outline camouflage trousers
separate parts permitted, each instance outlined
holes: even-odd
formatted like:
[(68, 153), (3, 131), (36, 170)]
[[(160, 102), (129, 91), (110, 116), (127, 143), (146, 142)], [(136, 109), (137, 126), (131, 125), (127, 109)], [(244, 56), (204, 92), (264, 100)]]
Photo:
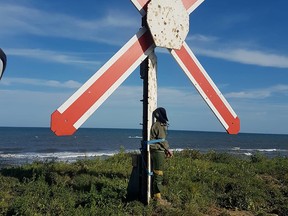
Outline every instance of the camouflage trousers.
[(154, 198), (161, 198), (161, 194), (163, 186), (163, 173), (164, 167), (165, 155), (164, 151), (159, 151), (156, 150), (152, 151), (151, 152), (152, 165), (153, 175), (152, 190)]

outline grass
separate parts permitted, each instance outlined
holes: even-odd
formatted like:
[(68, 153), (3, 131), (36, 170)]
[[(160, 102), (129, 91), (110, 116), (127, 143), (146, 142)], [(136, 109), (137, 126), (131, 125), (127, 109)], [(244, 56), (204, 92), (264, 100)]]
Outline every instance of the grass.
[(205, 155), (190, 149), (175, 153), (174, 157), (166, 161), (166, 165), (164, 194), (166, 199), (172, 203), (172, 207), (160, 206), (153, 202), (147, 206), (138, 201), (126, 202), (127, 188), (132, 168), (131, 155), (122, 151), (116, 155), (105, 160), (98, 158), (90, 160), (82, 160), (71, 164), (62, 162), (37, 162), (19, 167), (3, 168), (0, 172), (0, 215), (138, 215), (254, 215), (262, 216), (276, 214), (281, 216), (288, 215), (288, 158), (282, 158), (278, 157), (270, 159), (260, 154), (257, 154), (245, 159), (222, 153), (209, 152)]

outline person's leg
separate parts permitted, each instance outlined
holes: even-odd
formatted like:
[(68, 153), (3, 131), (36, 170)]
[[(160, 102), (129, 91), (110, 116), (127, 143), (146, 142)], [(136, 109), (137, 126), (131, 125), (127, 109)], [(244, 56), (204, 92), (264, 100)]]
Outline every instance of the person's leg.
[(161, 198), (161, 193), (163, 185), (163, 171), (164, 167), (165, 153), (161, 151), (156, 151), (152, 153), (153, 169), (153, 197), (156, 198)]

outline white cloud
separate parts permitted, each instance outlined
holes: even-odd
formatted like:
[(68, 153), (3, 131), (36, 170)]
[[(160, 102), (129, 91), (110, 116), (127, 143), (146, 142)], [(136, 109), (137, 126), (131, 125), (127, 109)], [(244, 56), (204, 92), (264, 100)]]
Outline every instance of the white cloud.
[(209, 36), (200, 34), (196, 34), (194, 35), (188, 35), (186, 39), (187, 42), (191, 41), (196, 42), (203, 42), (207, 43), (207, 42), (211, 43), (209, 42), (214, 42), (218, 40), (218, 38), (214, 36)]
[(4, 51), (8, 54), (12, 56), (21, 56), (21, 57), (37, 59), (44, 61), (54, 62), (64, 64), (75, 64), (80, 65), (78, 64), (99, 66), (103, 62), (96, 61), (92, 61), (86, 60), (82, 57), (76, 55), (80, 55), (81, 54), (69, 53), (63, 53), (55, 51), (46, 50), (38, 49), (18, 49), (8, 48)]
[(217, 58), (224, 59), (230, 61), (239, 62), (239, 63), (255, 65), (266, 67), (287, 68), (288, 68), (288, 56), (281, 55), (260, 51), (256, 50), (242, 49), (220, 49), (216, 50), (197, 48), (197, 53), (201, 55)]
[(271, 97), (276, 94), (283, 94), (288, 95), (288, 85), (279, 85), (281, 84), (262, 89), (256, 89), (238, 92), (233, 92), (225, 94), (225, 97), (230, 98), (234, 98), (251, 99), (263, 99)]
[(0, 110), (0, 120), (1, 118), (0, 126), (22, 126), (26, 127), (33, 126), (37, 127), (39, 126), (44, 127), (42, 126), (48, 127), (50, 122), (50, 115), (65, 98), (69, 96), (69, 93), (49, 93), (33, 91), (17, 90), (0, 90), (0, 99), (1, 103)]
[[(11, 35), (36, 35), (46, 37), (56, 37), (73, 39), (77, 40), (94, 41), (109, 44), (118, 45), (122, 43), (120, 34), (127, 34), (127, 31), (136, 30), (137, 25), (137, 21), (124, 12), (112, 11), (107, 12), (105, 16), (98, 19), (91, 20), (87, 20), (63, 14), (43, 11), (35, 8), (15, 4), (1, 3), (0, 8), (0, 20), (5, 20), (5, 22), (0, 22), (1, 34), (2, 36)], [(117, 32), (118, 37), (114, 37), (116, 32)]]
[(198, 35), (188, 36), (186, 40), (190, 45), (193, 51), (198, 55), (206, 56), (216, 58), (227, 60), (244, 64), (255, 65), (265, 67), (288, 68), (288, 56), (267, 51), (261, 51), (265, 49), (254, 49), (248, 48), (254, 44), (239, 42), (234, 42), (230, 43), (221, 41), (221, 38), (216, 37), (197, 34)]
[(19, 84), (33, 86), (51, 87), (56, 88), (65, 88), (72, 89), (79, 88), (82, 84), (76, 81), (70, 80), (63, 82), (58, 81), (54, 80), (33, 79), (25, 78), (7, 78), (2, 81), (1, 80), (1, 85), (10, 86)]

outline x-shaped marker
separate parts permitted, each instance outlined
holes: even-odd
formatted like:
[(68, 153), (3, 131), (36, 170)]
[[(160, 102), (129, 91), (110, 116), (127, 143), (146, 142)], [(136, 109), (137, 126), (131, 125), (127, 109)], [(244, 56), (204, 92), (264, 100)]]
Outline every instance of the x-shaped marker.
[[(155, 49), (155, 44), (150, 32), (145, 28), (141, 28), (138, 33), (134, 36), (106, 63), (81, 87), (62, 105), (51, 115), (51, 129), (57, 136), (68, 135), (72, 135), (96, 110), (124, 81), (137, 67)], [(237, 134), (240, 128), (240, 123), (239, 119), (235, 113), (216, 86), (208, 75), (186, 43), (185, 42), (179, 50), (173, 49), (169, 49), (172, 55), (182, 68), (208, 105), (212, 110), (229, 134)], [(200, 5), (204, 0), (182, 0), (184, 6), (189, 14)], [(132, 2), (140, 12), (142, 16), (146, 16), (147, 5), (150, 0), (131, 0)]]

